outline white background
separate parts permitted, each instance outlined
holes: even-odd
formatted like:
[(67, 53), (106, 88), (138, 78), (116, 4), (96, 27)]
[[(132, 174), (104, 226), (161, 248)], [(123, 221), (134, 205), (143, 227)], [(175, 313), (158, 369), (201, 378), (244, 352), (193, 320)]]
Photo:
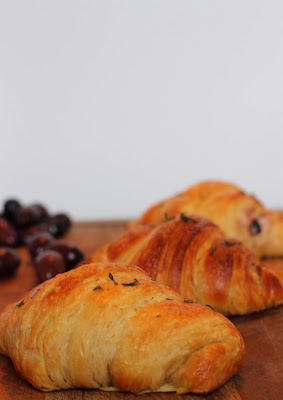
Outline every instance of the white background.
[(269, 207), (283, 207), (282, 173), (283, 169), (283, 1), (192, 1), (140, 0), (114, 1), (34, 0), (0, 0), (0, 201), (15, 195), (24, 202), (42, 201), (53, 211), (67, 210), (75, 219), (97, 219), (136, 216), (152, 203), (202, 180), (217, 178), (234, 182), (249, 192), (254, 193)]

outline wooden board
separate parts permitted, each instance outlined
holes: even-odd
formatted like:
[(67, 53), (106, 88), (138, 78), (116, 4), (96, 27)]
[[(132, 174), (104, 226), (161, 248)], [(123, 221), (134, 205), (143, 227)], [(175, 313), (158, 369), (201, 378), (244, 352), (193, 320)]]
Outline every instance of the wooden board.
[[(71, 390), (48, 393), (42, 393), (18, 377), (10, 360), (0, 355), (0, 400), (89, 400), (131, 400), (135, 399), (144, 400), (203, 400), (283, 400), (283, 306), (263, 312), (242, 317), (235, 317), (231, 319), (243, 336), (246, 346), (246, 356), (245, 363), (237, 374), (221, 388), (206, 396), (166, 394), (148, 394), (135, 396), (127, 393), (111, 393), (92, 390)], [(71, 240), (81, 246), (87, 256), (97, 248), (119, 236), (125, 229), (126, 221), (91, 222), (75, 223), (69, 234), (61, 240)], [(23, 260), (16, 276), (11, 278), (0, 281), (0, 311), (6, 305), (19, 299), (28, 291), (37, 284), (36, 274), (28, 253), (25, 248), (18, 249)], [(278, 268), (283, 268), (283, 261), (275, 260), (273, 262)]]

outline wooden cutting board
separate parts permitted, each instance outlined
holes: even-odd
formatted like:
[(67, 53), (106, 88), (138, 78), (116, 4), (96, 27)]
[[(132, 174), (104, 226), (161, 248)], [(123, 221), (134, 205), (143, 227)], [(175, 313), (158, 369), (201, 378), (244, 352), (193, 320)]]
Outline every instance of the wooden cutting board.
[[(283, 307), (270, 310), (242, 317), (235, 317), (231, 319), (243, 336), (246, 346), (246, 359), (238, 374), (223, 386), (208, 396), (190, 395), (177, 395), (172, 393), (162, 394), (155, 394), (135, 395), (124, 393), (103, 392), (94, 390), (71, 390), (48, 393), (40, 392), (24, 381), (17, 375), (10, 360), (0, 355), (0, 400), (86, 400), (90, 399), (103, 400), (131, 400), (135, 399), (142, 400), (223, 400), (283, 400)], [(75, 223), (69, 233), (61, 240), (71, 240), (81, 246), (87, 256), (94, 250), (116, 238), (125, 230), (126, 221), (109, 221), (105, 222), (91, 222)], [(24, 247), (19, 250), (22, 261), (21, 265), (15, 277), (0, 281), (0, 311), (6, 305), (19, 299), (28, 291), (37, 284), (36, 274), (28, 253)], [(279, 268), (283, 270), (283, 260), (274, 260), (271, 262)]]

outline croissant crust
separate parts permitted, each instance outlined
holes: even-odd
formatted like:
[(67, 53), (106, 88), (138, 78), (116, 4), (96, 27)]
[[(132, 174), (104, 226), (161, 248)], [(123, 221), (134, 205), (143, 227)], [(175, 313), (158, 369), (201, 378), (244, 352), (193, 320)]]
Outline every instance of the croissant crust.
[(237, 371), (243, 359), (244, 345), (241, 336), (232, 323), (223, 316), (206, 307), (186, 302), (174, 291), (153, 281), (140, 268), (118, 264), (104, 263), (87, 265), (57, 276), (34, 289), (16, 304), (8, 306), (0, 315), (0, 351), (11, 358), (18, 373), (38, 389), (46, 391), (79, 387), (126, 391), (137, 393), (151, 391), (167, 391), (205, 393), (210, 392), (224, 383)]
[(283, 213), (272, 210), (267, 210), (253, 195), (249, 195), (235, 185), (229, 183), (218, 181), (208, 181), (199, 183), (176, 195), (168, 198), (148, 208), (138, 220), (131, 223), (131, 226), (146, 224), (156, 225), (164, 222), (166, 216), (170, 218), (180, 214), (180, 213), (200, 215), (210, 219), (222, 229), (226, 236), (234, 237), (238, 239), (259, 257), (266, 257), (283, 256)]
[(238, 240), (225, 237), (219, 227), (205, 218), (194, 215), (187, 216), (182, 215), (155, 227), (143, 226), (138, 226), (125, 233), (115, 241), (95, 252), (90, 258), (91, 262), (107, 261), (134, 264), (140, 267), (154, 279), (163, 284), (171, 287), (185, 298), (190, 299), (204, 305), (209, 304), (217, 311), (227, 315), (246, 314), (283, 304), (283, 273), (276, 269), (265, 265), (248, 249)]

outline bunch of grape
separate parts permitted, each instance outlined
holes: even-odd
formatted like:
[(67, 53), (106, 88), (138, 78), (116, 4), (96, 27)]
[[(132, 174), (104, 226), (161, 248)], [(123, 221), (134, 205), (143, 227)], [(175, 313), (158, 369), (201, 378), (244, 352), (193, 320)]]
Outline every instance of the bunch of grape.
[(41, 282), (51, 278), (58, 274), (74, 268), (84, 257), (83, 253), (77, 245), (71, 242), (55, 240), (64, 235), (69, 229), (71, 225), (71, 221), (67, 214), (63, 214), (49, 215), (47, 210), (42, 204), (33, 204), (29, 206), (22, 206), (18, 200), (12, 199), (8, 199), (4, 204), (3, 212), (0, 216), (0, 277), (7, 277), (13, 275), (20, 265), (20, 257), (13, 247), (22, 245), (27, 246), (34, 262), (38, 277)]

